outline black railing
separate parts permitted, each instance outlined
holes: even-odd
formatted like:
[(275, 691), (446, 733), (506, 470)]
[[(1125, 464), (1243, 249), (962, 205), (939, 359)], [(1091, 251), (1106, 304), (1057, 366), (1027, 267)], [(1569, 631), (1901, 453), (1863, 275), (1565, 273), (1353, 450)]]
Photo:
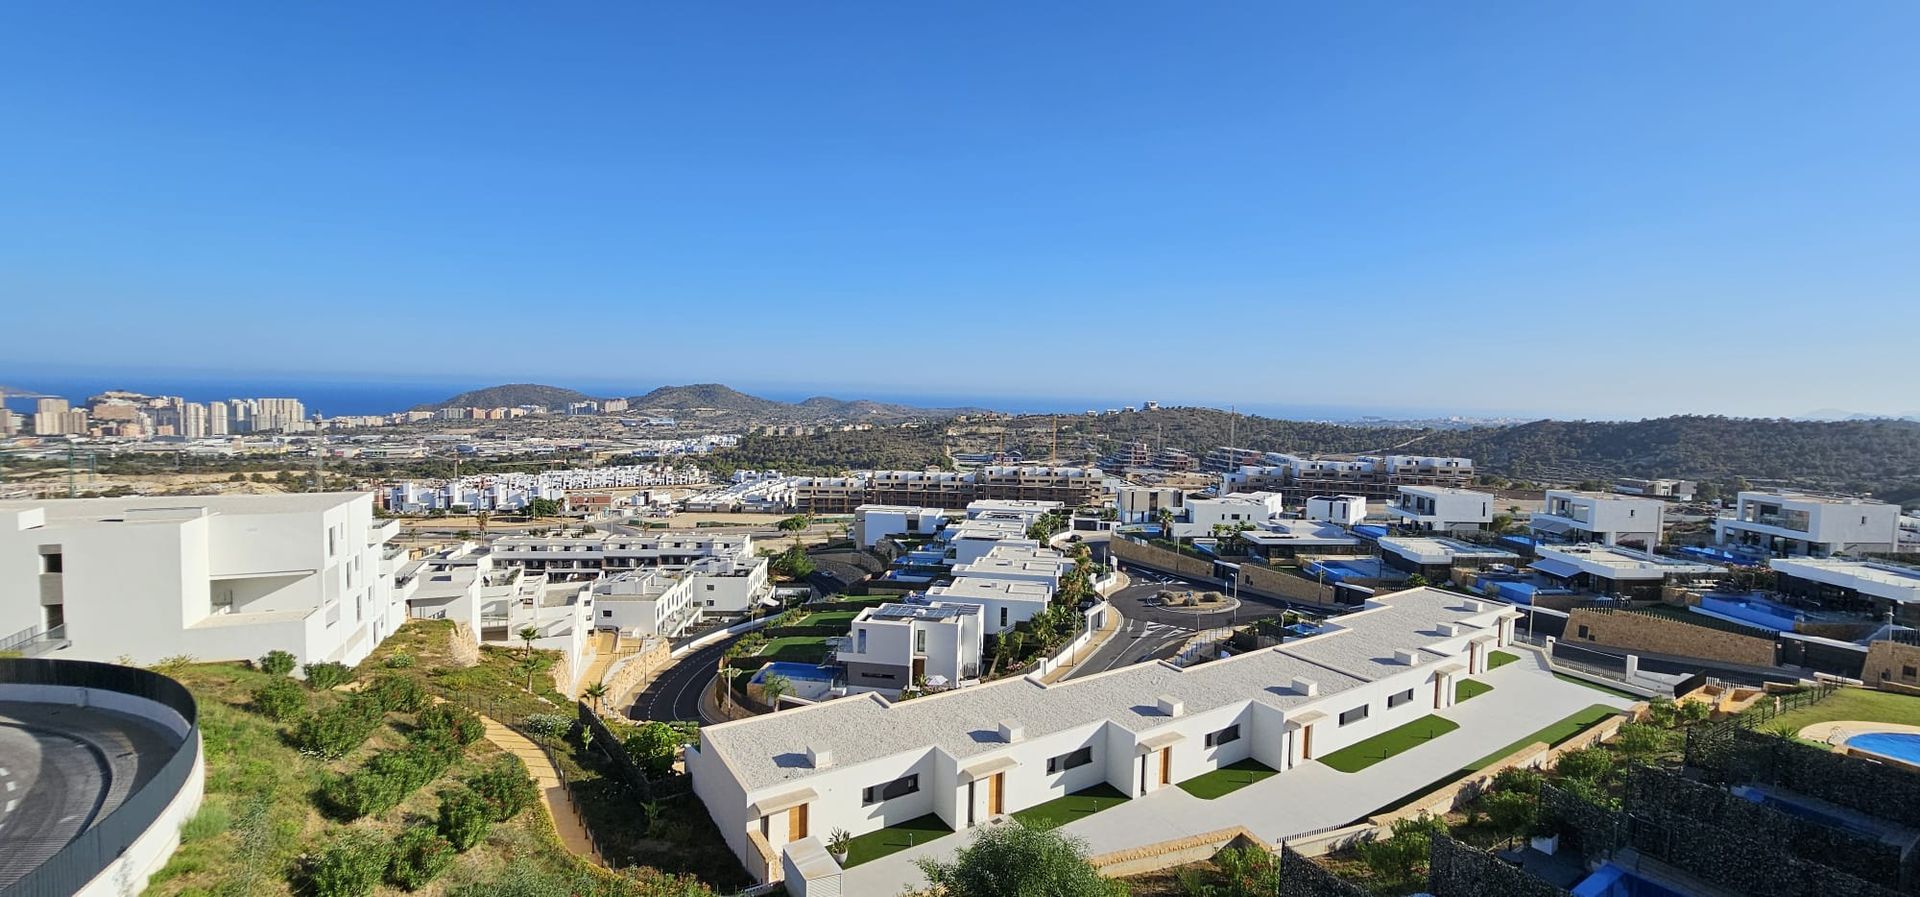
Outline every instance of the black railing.
[(191, 693), (176, 681), (151, 671), (102, 663), (26, 658), (0, 658), (0, 684), (94, 689), (129, 695), (165, 706), (180, 715), (189, 726), (182, 743), (151, 778), (95, 824), (17, 880), (0, 887), (0, 897), (70, 897), (100, 875), (139, 838), (147, 833), (184, 787), (200, 758), (200, 736), (197, 706)]

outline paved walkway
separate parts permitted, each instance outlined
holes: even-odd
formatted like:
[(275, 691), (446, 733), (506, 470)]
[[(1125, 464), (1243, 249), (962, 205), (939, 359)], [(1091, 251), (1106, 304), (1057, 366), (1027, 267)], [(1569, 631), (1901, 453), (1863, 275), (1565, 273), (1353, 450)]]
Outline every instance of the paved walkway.
[[(1060, 832), (1085, 840), (1089, 854), (1106, 853), (1242, 825), (1269, 842), (1351, 824), (1506, 746), (1593, 704), (1627, 707), (1632, 701), (1554, 678), (1538, 654), (1518, 650), (1521, 660), (1479, 677), (1495, 690), (1437, 713), (1461, 724), (1459, 729), (1352, 775), (1313, 761), (1212, 801), (1198, 798), (1171, 786), (1061, 827)], [(945, 857), (964, 843), (964, 837), (948, 837), (849, 869), (844, 882), (848, 894), (894, 895), (925, 884), (913, 861), (924, 856)]]
[(1068, 677), (1079, 664), (1093, 657), (1118, 633), (1124, 628), (1126, 620), (1115, 606), (1109, 604), (1106, 612), (1103, 628), (1094, 634), (1087, 644), (1073, 654), (1064, 662), (1047, 673), (1042, 678), (1045, 683), (1053, 683)]
[(568, 851), (596, 865), (605, 865), (596, 850), (583, 821), (572, 803), (558, 772), (541, 748), (525, 736), (489, 717), (481, 715), (486, 738), (502, 750), (519, 758), (525, 766), (541, 792), (543, 803), (561, 841)]

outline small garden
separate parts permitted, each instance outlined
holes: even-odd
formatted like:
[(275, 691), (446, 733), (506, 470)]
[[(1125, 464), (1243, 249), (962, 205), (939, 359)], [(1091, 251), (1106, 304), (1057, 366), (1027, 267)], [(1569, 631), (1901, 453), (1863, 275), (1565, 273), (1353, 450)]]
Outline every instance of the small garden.
[(1178, 787), (1199, 798), (1207, 800), (1216, 799), (1275, 775), (1276, 771), (1254, 759), (1247, 758), (1179, 783)]
[(1342, 772), (1355, 773), (1459, 728), (1457, 723), (1436, 715), (1428, 715), (1317, 758), (1320, 762)]
[(1049, 830), (1123, 803), (1129, 799), (1127, 795), (1103, 781), (1095, 786), (1010, 814), (1021, 824), (1030, 828)]

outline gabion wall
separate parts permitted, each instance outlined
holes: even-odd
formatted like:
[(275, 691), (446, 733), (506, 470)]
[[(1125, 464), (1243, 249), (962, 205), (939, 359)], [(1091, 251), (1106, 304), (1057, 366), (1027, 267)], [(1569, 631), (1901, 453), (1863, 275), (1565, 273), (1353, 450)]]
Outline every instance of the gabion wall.
[(1282, 847), (1279, 877), (1282, 893), (1288, 897), (1372, 897), (1365, 888), (1343, 879), (1289, 848)]
[(1433, 837), (1430, 864), (1429, 891), (1436, 897), (1570, 897), (1569, 892), (1513, 867), (1494, 856), (1443, 835)]

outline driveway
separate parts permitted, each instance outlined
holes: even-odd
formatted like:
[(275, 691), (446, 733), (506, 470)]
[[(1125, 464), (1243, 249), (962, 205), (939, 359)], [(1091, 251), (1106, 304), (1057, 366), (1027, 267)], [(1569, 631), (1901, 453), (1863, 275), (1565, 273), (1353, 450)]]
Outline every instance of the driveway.
[[(1538, 654), (1518, 650), (1521, 660), (1479, 677), (1496, 690), (1437, 713), (1460, 724), (1457, 730), (1353, 774), (1343, 773), (1314, 761), (1214, 800), (1200, 799), (1172, 786), (1063, 826), (1059, 831), (1085, 841), (1090, 854), (1106, 853), (1214, 831), (1233, 825), (1244, 826), (1269, 843), (1352, 823), (1421, 790), (1457, 770), (1595, 703), (1624, 708), (1633, 701), (1553, 678)], [(859, 866), (847, 871), (844, 885), (848, 894), (896, 895), (925, 881), (912, 861), (923, 856), (945, 857), (965, 842), (963, 837), (949, 837)]]

